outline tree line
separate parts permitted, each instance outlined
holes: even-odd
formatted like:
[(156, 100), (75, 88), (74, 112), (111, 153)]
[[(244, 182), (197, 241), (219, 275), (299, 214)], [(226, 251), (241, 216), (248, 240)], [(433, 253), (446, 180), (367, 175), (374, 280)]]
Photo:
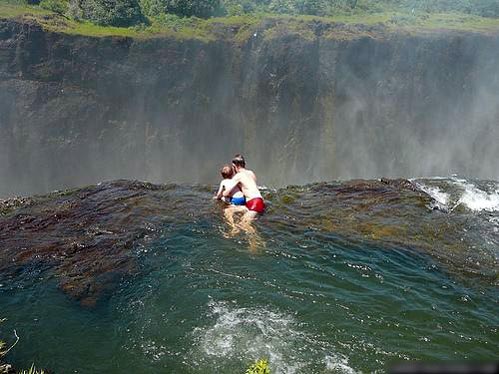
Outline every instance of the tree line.
[(192, 17), (207, 18), (215, 16), (240, 15), (255, 13), (263, 13), (326, 16), (366, 12), (373, 13), (391, 10), (409, 12), (457, 12), (487, 17), (499, 17), (499, 0), (18, 0), (16, 1), (39, 6), (78, 20), (88, 20), (100, 25), (121, 26), (125, 27), (142, 23), (147, 23), (148, 19), (167, 14), (173, 14), (180, 17)]

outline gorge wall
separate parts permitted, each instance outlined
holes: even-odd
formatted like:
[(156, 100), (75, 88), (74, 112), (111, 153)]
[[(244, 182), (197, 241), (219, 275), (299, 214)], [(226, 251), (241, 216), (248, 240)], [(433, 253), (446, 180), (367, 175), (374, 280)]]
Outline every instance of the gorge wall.
[(344, 25), (333, 26), (312, 22), (306, 35), (263, 23), (242, 43), (222, 36), (217, 41), (183, 40), (163, 37), (139, 39), (117, 37), (95, 38), (46, 32), (33, 21), (0, 20), (0, 196), (35, 193), (121, 178), (137, 179), (159, 182), (212, 183), (218, 181), (218, 168), (238, 151), (246, 155), (250, 168), (257, 170), (262, 185), (277, 186), (333, 179), (428, 176), (457, 174), (486, 179), (499, 179), (499, 33), (428, 32), (396, 33), (378, 27), (350, 29)]

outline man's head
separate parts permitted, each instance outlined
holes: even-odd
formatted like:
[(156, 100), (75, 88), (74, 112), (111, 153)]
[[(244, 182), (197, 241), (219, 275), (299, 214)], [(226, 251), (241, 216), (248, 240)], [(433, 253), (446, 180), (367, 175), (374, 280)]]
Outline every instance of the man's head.
[(233, 167), (227, 164), (228, 165), (224, 165), (220, 170), (220, 172), (222, 176), (224, 179), (228, 179), (232, 178), (234, 174), (234, 170)]
[(237, 170), (239, 170), (241, 168), (245, 168), (245, 166), (246, 166), (244, 157), (240, 154), (236, 154), (232, 160), (232, 163), (236, 169)]

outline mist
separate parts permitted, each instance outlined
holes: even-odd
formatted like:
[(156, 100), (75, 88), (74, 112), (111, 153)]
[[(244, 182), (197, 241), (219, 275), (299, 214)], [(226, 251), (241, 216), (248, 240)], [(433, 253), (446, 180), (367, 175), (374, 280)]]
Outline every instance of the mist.
[(297, 35), (278, 35), (268, 39), (259, 31), (241, 47), (224, 41), (208, 42), (167, 39), (137, 40), (118, 38), (88, 38), (47, 33), (36, 27), (21, 38), (21, 26), (14, 25), (9, 33), (0, 34), (0, 151), (0, 196), (33, 194), (120, 178), (146, 180), (157, 183), (217, 183), (219, 168), (236, 153), (244, 153), (250, 168), (256, 171), (260, 184), (272, 187), (341, 179), (391, 177), (447, 176), (454, 174), (483, 179), (499, 180), (499, 36), (479, 33), (447, 32), (402, 35), (382, 33), (377, 37), (353, 37), (348, 39), (304, 38)]

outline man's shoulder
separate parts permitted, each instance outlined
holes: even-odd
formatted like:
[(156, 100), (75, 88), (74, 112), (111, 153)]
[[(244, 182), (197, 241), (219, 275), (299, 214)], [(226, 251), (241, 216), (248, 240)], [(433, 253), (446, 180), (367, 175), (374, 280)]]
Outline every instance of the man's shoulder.
[(240, 175), (241, 178), (246, 178), (251, 177), (255, 174), (250, 170), (246, 169), (247, 170), (241, 171), (237, 174), (235, 175)]
[(256, 174), (251, 170), (246, 170), (248, 171), (248, 175), (253, 179), (256, 179)]

